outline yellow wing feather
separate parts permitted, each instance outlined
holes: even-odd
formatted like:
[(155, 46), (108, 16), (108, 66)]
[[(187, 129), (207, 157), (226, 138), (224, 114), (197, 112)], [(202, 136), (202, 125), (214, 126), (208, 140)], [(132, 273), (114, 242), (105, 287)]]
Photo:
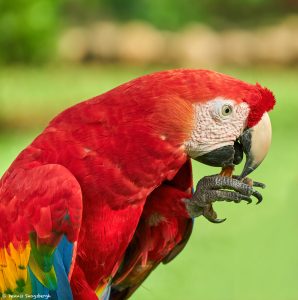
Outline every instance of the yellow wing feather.
[(0, 248), (0, 294), (11, 292), (21, 292), (22, 288), (24, 288), (27, 280), (28, 274), (27, 267), (29, 259), (30, 253), (30, 244), (20, 245), (16, 247), (11, 243), (5, 248)]

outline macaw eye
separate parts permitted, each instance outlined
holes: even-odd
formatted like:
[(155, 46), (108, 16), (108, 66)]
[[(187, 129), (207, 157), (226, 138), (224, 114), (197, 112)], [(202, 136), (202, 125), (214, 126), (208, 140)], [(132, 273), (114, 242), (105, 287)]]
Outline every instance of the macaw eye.
[(233, 110), (232, 106), (230, 105), (226, 105), (228, 104), (224, 105), (223, 105), (221, 110), (221, 114), (224, 116), (228, 116), (232, 114)]

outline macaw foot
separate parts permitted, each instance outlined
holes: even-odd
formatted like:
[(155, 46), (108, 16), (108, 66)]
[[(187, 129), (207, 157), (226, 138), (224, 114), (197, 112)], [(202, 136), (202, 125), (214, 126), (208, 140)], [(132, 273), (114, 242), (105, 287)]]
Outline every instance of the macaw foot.
[(241, 180), (238, 176), (229, 177), (217, 175), (203, 177), (198, 183), (196, 189), (191, 199), (186, 199), (186, 206), (191, 217), (197, 217), (201, 215), (205, 216), (210, 222), (217, 223), (221, 223), (227, 219), (218, 219), (216, 213), (212, 207), (212, 203), (219, 201), (223, 201), (239, 203), (245, 200), (249, 205), (252, 201), (251, 197), (254, 196), (257, 200), (258, 205), (262, 200), (262, 195), (252, 187), (266, 188), (264, 184), (259, 182), (255, 182), (248, 178)]

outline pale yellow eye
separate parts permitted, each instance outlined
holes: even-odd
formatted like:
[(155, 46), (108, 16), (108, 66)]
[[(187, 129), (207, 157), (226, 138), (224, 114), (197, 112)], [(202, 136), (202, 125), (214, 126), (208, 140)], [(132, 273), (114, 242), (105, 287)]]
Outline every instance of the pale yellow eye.
[(224, 116), (228, 116), (231, 115), (233, 111), (233, 107), (230, 105), (226, 105), (228, 104), (222, 106), (221, 114)]

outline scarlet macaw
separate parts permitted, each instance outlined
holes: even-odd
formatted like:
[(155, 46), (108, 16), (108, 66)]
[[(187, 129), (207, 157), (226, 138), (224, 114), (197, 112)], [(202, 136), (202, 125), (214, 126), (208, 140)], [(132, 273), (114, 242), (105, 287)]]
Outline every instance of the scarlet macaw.
[[(252, 85), (222, 74), (205, 70), (189, 70), (181, 69), (150, 74), (133, 80), (99, 96), (78, 104), (64, 111), (52, 120), (46, 128), (15, 160), (0, 180), (0, 295), (9, 294), (50, 295), (52, 299), (127, 299), (158, 264), (172, 260), (184, 247), (191, 233), (194, 217), (202, 215), (214, 222), (219, 222), (211, 205), (214, 201), (221, 200), (238, 202), (242, 200), (251, 201), (250, 197), (254, 196), (261, 200), (261, 196), (244, 178), (260, 164), (268, 151), (271, 139), (271, 128), (267, 111), (273, 108), (275, 101), (273, 94), (269, 90), (258, 85)], [(242, 160), (243, 151), (247, 157), (244, 169), (239, 179), (217, 175), (204, 177), (198, 184), (196, 191), (192, 195), (192, 175), (190, 157), (214, 166), (224, 167), (233, 166)]]

